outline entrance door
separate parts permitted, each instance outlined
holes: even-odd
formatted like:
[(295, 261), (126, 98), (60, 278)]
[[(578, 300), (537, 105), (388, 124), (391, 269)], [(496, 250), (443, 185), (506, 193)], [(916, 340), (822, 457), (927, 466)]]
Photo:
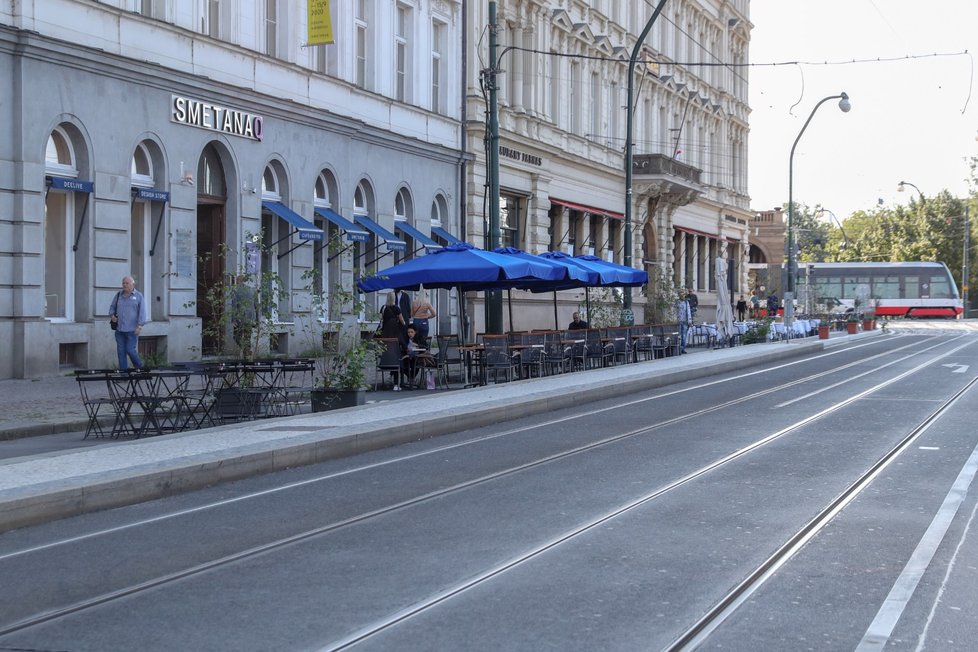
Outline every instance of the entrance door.
[(221, 352), (226, 335), (222, 317), (223, 309), (223, 290), (225, 214), (223, 203), (197, 203), (197, 279), (196, 314), (202, 321), (202, 355), (214, 355)]

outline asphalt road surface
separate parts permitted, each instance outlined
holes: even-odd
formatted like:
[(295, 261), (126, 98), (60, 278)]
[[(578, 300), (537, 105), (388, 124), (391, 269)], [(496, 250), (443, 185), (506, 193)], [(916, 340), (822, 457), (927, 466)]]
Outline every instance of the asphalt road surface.
[[(978, 548), (971, 526), (976, 507), (973, 477), (978, 465), (978, 337), (915, 332), (868, 339), (801, 358), (529, 418), (460, 433), (0, 535), (0, 650), (658, 650), (692, 648), (724, 650), (975, 650)], [(409, 404), (391, 406), (411, 418)]]

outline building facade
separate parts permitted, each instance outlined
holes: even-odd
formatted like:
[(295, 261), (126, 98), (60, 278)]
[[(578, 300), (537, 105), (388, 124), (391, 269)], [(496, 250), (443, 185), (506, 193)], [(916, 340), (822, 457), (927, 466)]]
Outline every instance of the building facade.
[[(352, 289), (355, 276), (419, 254), (439, 236), (460, 234), (463, 190), (462, 112), (463, 4), (458, 0), (349, 1), (331, 3), (334, 44), (307, 46), (305, 0), (47, 0), (0, 5), (0, 124), (0, 366), (0, 378), (49, 376), (73, 367), (110, 367), (115, 365), (115, 343), (107, 325), (109, 305), (124, 275), (132, 275), (146, 299), (150, 321), (142, 332), (143, 346), (172, 361), (198, 358), (208, 352), (208, 291), (238, 270), (269, 272), (276, 278), (275, 338), (267, 345), (286, 355), (302, 352), (296, 333), (304, 320), (358, 321), (370, 329), (380, 297), (368, 296), (363, 310), (329, 304), (330, 287)], [(455, 331), (454, 305), (441, 292), (439, 329)], [(316, 296), (325, 296), (327, 308), (316, 308)]]
[[(625, 159), (628, 71), (632, 51), (656, 4), (610, 0), (500, 0), (497, 4), (498, 61), (496, 79), (500, 133), (500, 243), (534, 253), (551, 250), (592, 254), (617, 263), (625, 262)], [(632, 247), (632, 264), (658, 270), (677, 284), (695, 289), (700, 298), (700, 318), (711, 320), (716, 301), (714, 262), (718, 255), (727, 259), (733, 295), (746, 290), (750, 211), (746, 170), (748, 129), (747, 68), (750, 29), (748, 0), (678, 0), (666, 4), (640, 51), (634, 81)], [(469, 8), (467, 34), (483, 36), (467, 40), (465, 140), (475, 159), (467, 168), (464, 219), (468, 240), (479, 247), (488, 244), (486, 141), (487, 84), (492, 78), (487, 41), (488, 2), (478, 2)], [(513, 291), (517, 323), (504, 314), (504, 328), (548, 327), (554, 320), (551, 299)], [(565, 322), (582, 303), (584, 291), (570, 290), (558, 293), (558, 322)], [(480, 296), (472, 296), (476, 331), (486, 324)], [(642, 321), (643, 296), (635, 295), (635, 319)]]

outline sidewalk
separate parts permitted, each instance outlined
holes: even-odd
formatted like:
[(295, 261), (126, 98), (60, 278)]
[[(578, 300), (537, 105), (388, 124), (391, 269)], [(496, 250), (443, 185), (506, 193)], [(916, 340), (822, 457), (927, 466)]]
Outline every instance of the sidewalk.
[[(202, 430), (121, 442), (116, 444), (11, 458), (0, 462), (0, 531), (106, 508), (141, 502), (230, 480), (327, 460), (465, 429), (498, 423), (500, 409), (511, 419), (657, 387), (814, 352), (859, 337), (879, 335), (875, 332), (824, 341), (812, 338), (783, 343), (710, 350), (672, 358), (455, 391), (385, 392), (392, 397), (412, 399), (412, 410), (424, 418), (409, 424), (378, 402), (355, 408), (235, 424)], [(85, 422), (73, 376), (42, 381), (1, 381), (5, 408), (0, 424), (0, 432), (68, 428), (84, 430)], [(380, 393), (368, 395), (376, 401)]]

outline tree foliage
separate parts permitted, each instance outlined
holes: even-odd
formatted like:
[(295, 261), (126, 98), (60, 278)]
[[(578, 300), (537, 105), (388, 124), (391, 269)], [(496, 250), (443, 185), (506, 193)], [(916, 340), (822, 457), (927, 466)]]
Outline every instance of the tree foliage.
[(970, 159), (969, 197), (961, 199), (944, 189), (935, 195), (915, 195), (906, 206), (876, 206), (869, 210), (859, 210), (848, 216), (837, 216), (842, 222), (842, 227), (820, 213), (819, 207), (795, 204), (793, 220), (799, 262), (918, 261), (945, 262), (960, 289), (964, 287), (961, 276), (964, 259), (966, 208), (970, 207), (969, 288), (975, 278), (976, 226), (978, 219), (978, 156)]

